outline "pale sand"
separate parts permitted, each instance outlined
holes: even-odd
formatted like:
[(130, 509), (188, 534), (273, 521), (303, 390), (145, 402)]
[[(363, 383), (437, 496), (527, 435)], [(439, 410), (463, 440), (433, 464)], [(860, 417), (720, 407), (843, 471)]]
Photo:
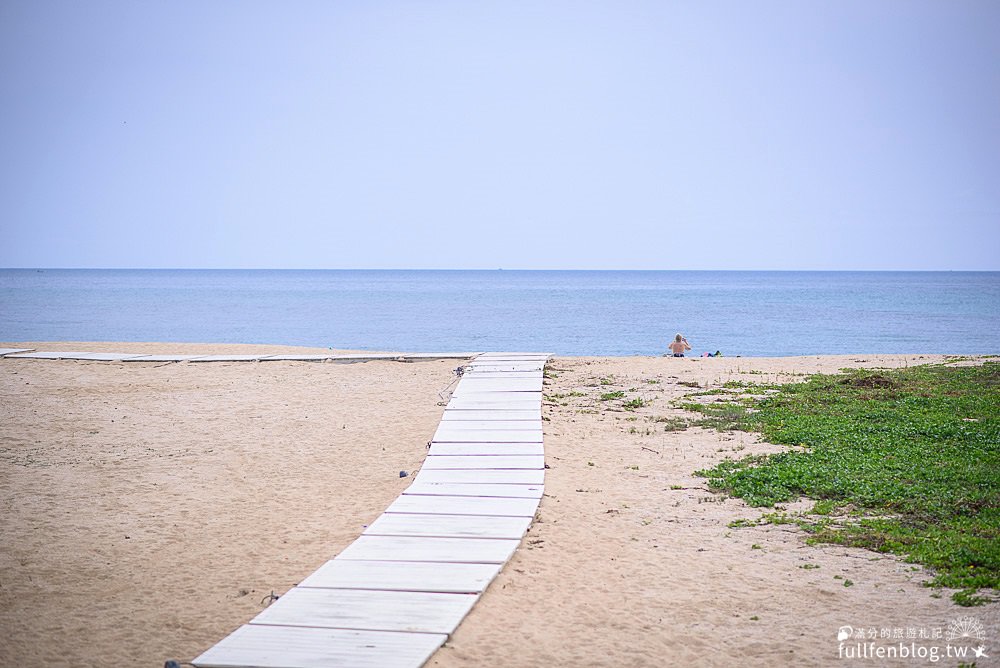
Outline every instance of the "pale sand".
[[(455, 362), (153, 364), (0, 359), (0, 533), (0, 665), (36, 666), (69, 665), (161, 666), (165, 658), (189, 660), (260, 611), (265, 594), (281, 594), (351, 542), (410, 482), (397, 473), (418, 468), (442, 412), (437, 392), (452, 382)], [(993, 663), (1000, 654), (1000, 605), (962, 609), (920, 585), (929, 575), (896, 559), (854, 549), (805, 546), (802, 533), (789, 525), (730, 530), (726, 523), (763, 512), (710, 493), (693, 472), (731, 456), (778, 450), (745, 434), (722, 434), (700, 429), (666, 432), (648, 417), (683, 416), (669, 401), (693, 390), (682, 381), (712, 389), (729, 380), (782, 381), (848, 366), (893, 366), (941, 361), (941, 357), (868, 356), (784, 358), (556, 358), (545, 391), (552, 398), (545, 407), (546, 491), (538, 518), (520, 549), (457, 632), (427, 665), (456, 666), (882, 665), (838, 660), (837, 629), (846, 624), (876, 628), (946, 629), (950, 620), (969, 614), (984, 623)], [(74, 343), (23, 346), (67, 350), (223, 353), (314, 351), (273, 347)], [(653, 401), (634, 413), (614, 412), (597, 395), (617, 389)]]
[[(427, 665), (442, 668), (481, 666), (632, 666), (915, 665), (913, 660), (849, 663), (838, 658), (838, 627), (945, 629), (959, 615), (973, 615), (985, 624), (994, 664), (979, 659), (978, 666), (995, 665), (1000, 654), (1000, 605), (962, 609), (920, 585), (929, 575), (900, 560), (857, 549), (806, 546), (802, 531), (787, 525), (732, 530), (727, 523), (767, 512), (708, 492), (705, 480), (692, 474), (725, 458), (781, 450), (744, 433), (723, 434), (698, 428), (668, 432), (647, 417), (692, 417), (670, 406), (670, 401), (691, 392), (718, 387), (729, 380), (756, 382), (790, 382), (812, 372), (833, 373), (844, 367), (900, 366), (942, 361), (940, 356), (840, 356), (788, 358), (556, 358), (550, 363), (545, 414), (546, 490), (537, 519), (521, 547), (457, 632)], [(619, 389), (652, 402), (635, 412), (610, 412), (598, 395)], [(789, 509), (812, 507), (809, 503), (789, 504)]]
[[(458, 361), (334, 363), (287, 362), (180, 364), (87, 362), (0, 359), (0, 536), (0, 666), (161, 666), (168, 657), (188, 661), (258, 613), (267, 594), (284, 592), (349, 544), (410, 483), (398, 473), (418, 469), (443, 411), (437, 394), (452, 381)], [(198, 353), (324, 352), (320, 350), (251, 346), (200, 346), (72, 343), (6, 346), (53, 350)]]

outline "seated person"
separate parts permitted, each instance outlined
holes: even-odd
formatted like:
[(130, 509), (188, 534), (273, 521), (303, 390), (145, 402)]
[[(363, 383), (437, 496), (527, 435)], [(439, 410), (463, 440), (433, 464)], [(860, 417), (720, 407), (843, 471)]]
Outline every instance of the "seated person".
[(669, 348), (673, 354), (673, 357), (684, 357), (684, 352), (691, 349), (691, 347), (683, 336), (679, 332), (675, 337), (674, 341), (669, 344)]

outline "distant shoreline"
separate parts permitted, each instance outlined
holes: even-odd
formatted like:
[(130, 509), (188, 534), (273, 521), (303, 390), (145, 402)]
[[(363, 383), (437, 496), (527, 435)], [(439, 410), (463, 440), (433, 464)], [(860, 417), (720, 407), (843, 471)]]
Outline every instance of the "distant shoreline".
[[(69, 341), (0, 342), (0, 348), (22, 348), (50, 352), (73, 352), (199, 355), (253, 354), (264, 355), (301, 354), (400, 355), (434, 353), (456, 355), (467, 354), (471, 357), (480, 351), (412, 350), (402, 351), (328, 348), (274, 344), (158, 342)], [(700, 355), (688, 354), (682, 358), (674, 358), (668, 352), (656, 355), (564, 355), (552, 354), (553, 358), (580, 360), (624, 360), (669, 358), (678, 360), (715, 361), (730, 359), (765, 360), (788, 360), (826, 358), (837, 358), (853, 361), (860, 357), (893, 360), (906, 358), (916, 360), (931, 359), (996, 357), (994, 353), (965, 354), (959, 353), (862, 353), (814, 354), (776, 356), (722, 355), (718, 357), (705, 357)]]

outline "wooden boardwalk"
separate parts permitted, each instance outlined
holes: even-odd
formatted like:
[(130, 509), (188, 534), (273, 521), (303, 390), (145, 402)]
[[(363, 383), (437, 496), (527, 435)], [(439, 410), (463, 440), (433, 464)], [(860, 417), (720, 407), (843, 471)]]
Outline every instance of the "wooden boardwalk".
[[(541, 414), (542, 375), (547, 353), (483, 353), (469, 363), (450, 400), (422, 468), (409, 487), (354, 542), (253, 619), (192, 661), (197, 668), (318, 668), (339, 667), (418, 668), (447, 640), (519, 545), (537, 510), (543, 491), (544, 465)], [(213, 361), (206, 357), (187, 361)]]
[(276, 361), (300, 361), (350, 363), (380, 360), (411, 362), (427, 360), (454, 359), (468, 359), (477, 353), (331, 353), (327, 354), (255, 355), (228, 354), (220, 355), (168, 354), (105, 353), (66, 351), (38, 351), (30, 349), (20, 349), (0, 348), (0, 357), (15, 359), (37, 359), (126, 362), (253, 362)]
[(0, 347), (1, 358), (24, 359), (173, 363), (294, 361), (349, 363), (377, 360), (411, 361), (472, 358), (448, 402), (424, 463), (411, 485), (349, 546), (243, 626), (193, 660), (195, 668), (419, 668), (446, 641), (517, 548), (532, 521), (543, 494), (544, 468), (541, 408), (543, 369), (548, 353), (479, 353), (263, 355), (180, 355), (44, 351)]

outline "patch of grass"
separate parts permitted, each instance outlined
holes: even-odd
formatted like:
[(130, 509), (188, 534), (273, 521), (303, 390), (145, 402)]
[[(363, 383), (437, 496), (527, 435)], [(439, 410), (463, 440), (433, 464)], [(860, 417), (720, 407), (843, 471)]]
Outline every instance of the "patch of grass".
[(762, 386), (758, 385), (754, 385), (746, 381), (732, 380), (723, 383), (722, 387), (726, 389), (739, 389), (752, 388), (759, 391)]
[(646, 405), (648, 403), (643, 399), (638, 397), (633, 399), (623, 402), (622, 406), (627, 410), (633, 411)]
[(680, 418), (659, 416), (648, 418), (652, 422), (663, 425), (663, 431), (667, 432), (678, 431), (682, 431), (687, 429), (689, 425), (687, 420)]
[(702, 404), (693, 402), (687, 403), (682, 403), (681, 407), (694, 412), (698, 412), (705, 416), (691, 423), (697, 426), (715, 429), (720, 431), (743, 430), (750, 430), (751, 426), (748, 422), (750, 412), (747, 406), (741, 401), (722, 401), (709, 404)]
[(821, 515), (829, 515), (835, 511), (837, 506), (836, 502), (831, 499), (825, 499), (816, 502), (811, 511), (812, 514)]
[(952, 600), (958, 605), (965, 607), (973, 607), (983, 605), (992, 602), (991, 598), (983, 596), (977, 596), (977, 589), (963, 589), (952, 594)]
[(625, 395), (624, 391), (614, 391), (606, 393), (600, 395), (600, 401), (609, 401), (617, 399), (623, 398)]
[(778, 525), (793, 524), (799, 523), (799, 519), (790, 515), (785, 512), (776, 512), (762, 515), (759, 522), (766, 524)]
[(742, 498), (753, 506), (767, 506), (804, 497), (818, 500), (813, 511), (822, 517), (800, 523), (812, 533), (810, 542), (834, 543), (901, 555), (936, 571), (931, 584), (970, 591), (957, 599), (974, 600), (977, 589), (1000, 589), (1000, 363), (987, 362), (979, 366), (958, 367), (935, 365), (898, 369), (849, 370), (839, 375), (814, 375), (804, 382), (782, 386), (769, 396), (727, 405), (686, 405), (703, 413), (709, 423), (760, 432), (768, 442), (798, 447), (782, 453), (727, 461), (697, 474), (708, 477), (711, 488)]
[(587, 395), (582, 392), (576, 391), (572, 391), (568, 393), (556, 393), (544, 395), (544, 399), (548, 401), (566, 399), (564, 398), (583, 397)]
[(711, 396), (729, 394), (729, 390), (721, 388), (712, 388), (714, 389), (706, 390), (686, 395), (686, 396), (690, 397)]

